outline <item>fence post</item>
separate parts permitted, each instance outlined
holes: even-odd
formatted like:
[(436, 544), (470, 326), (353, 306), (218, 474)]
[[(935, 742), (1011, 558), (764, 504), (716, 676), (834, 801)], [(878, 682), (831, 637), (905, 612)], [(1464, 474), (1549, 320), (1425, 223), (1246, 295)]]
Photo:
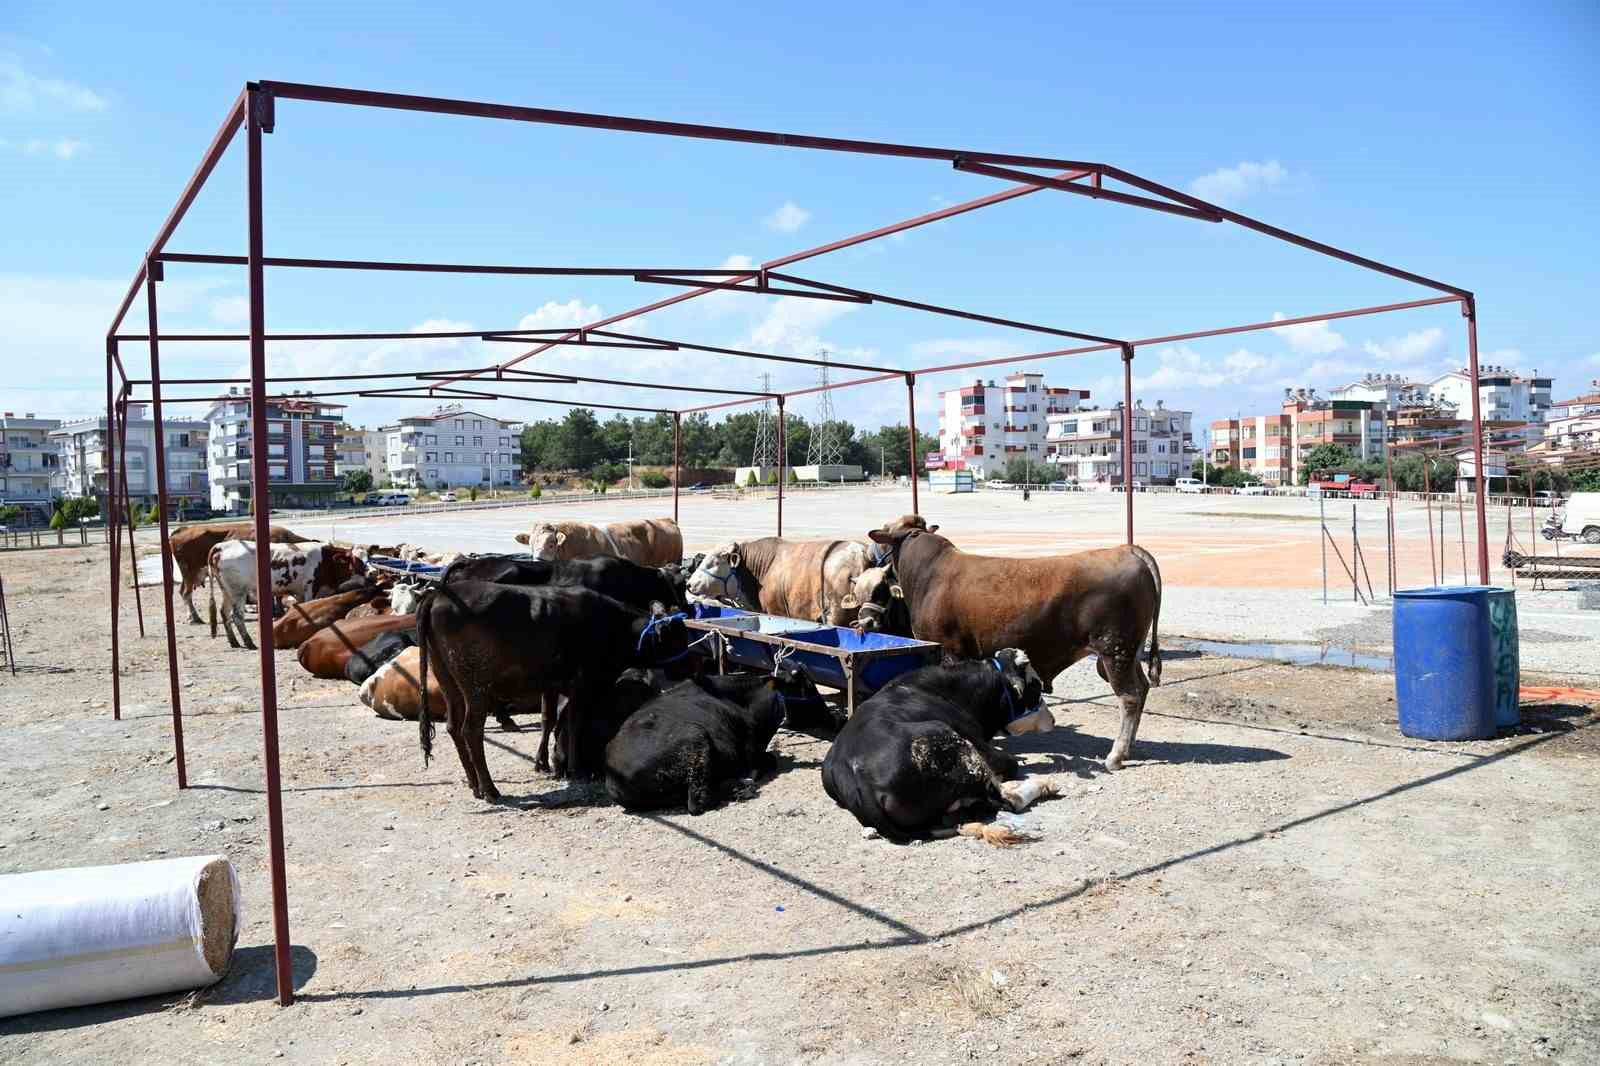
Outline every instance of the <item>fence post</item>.
[(1319, 539), (1321, 546), (1323, 602), (1326, 606), (1328, 600), (1327, 575), (1326, 557), (1327, 553), (1327, 531), (1325, 513), (1325, 501), (1319, 490), (1319, 521), (1321, 532)]

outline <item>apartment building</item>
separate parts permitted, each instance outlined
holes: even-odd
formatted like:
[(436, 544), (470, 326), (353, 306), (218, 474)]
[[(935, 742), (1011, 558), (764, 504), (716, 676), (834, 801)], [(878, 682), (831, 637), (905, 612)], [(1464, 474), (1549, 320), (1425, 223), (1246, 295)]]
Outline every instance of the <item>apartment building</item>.
[(397, 431), (399, 427), (393, 425), (363, 431), (363, 446), (366, 468), (371, 475), (375, 486), (382, 486), (388, 483), (390, 478), (388, 462), (387, 439), (389, 433)]
[[(108, 513), (106, 497), (113, 482), (112, 474), (120, 475), (121, 460), (115, 455), (115, 439), (108, 439), (105, 416), (64, 421), (50, 436), (59, 458), (57, 489), (62, 496), (84, 497), (93, 496), (100, 500), (102, 514)], [(165, 497), (179, 506), (210, 506), (207, 445), (210, 426), (204, 421), (163, 417), (167, 483)], [(145, 404), (128, 405), (126, 463), (128, 496), (137, 504), (148, 506), (156, 501), (155, 462), (155, 428)]]
[(363, 428), (341, 424), (337, 430), (334, 472), (336, 477), (342, 481), (346, 474), (355, 470), (369, 470), (367, 458), (366, 443), (369, 432)]
[[(268, 472), (272, 506), (292, 507), (325, 506), (341, 486), (336, 470), (339, 435), (345, 405), (329, 403), (304, 395), (295, 394), (270, 398), (266, 403)], [(249, 387), (229, 389), (229, 396), (208, 410), (208, 468), (212, 509), (239, 513), (248, 512), (251, 490), (252, 430)]]
[(979, 478), (999, 477), (1009, 461), (1023, 457), (1044, 462), (1049, 415), (1077, 411), (1090, 396), (1089, 390), (1045, 386), (1042, 373), (1021, 372), (1008, 375), (1002, 384), (977, 380), (966, 386), (942, 392), (939, 425), (940, 452), (927, 456), (926, 464), (929, 469), (966, 469)]
[[(1063, 474), (1082, 483), (1122, 484), (1123, 404), (1112, 407), (1048, 415), (1045, 442), (1045, 461), (1055, 465)], [(1197, 454), (1193, 444), (1192, 412), (1169, 409), (1159, 400), (1155, 408), (1146, 408), (1141, 400), (1134, 405), (1132, 451), (1134, 480), (1149, 484), (1170, 484), (1180, 477), (1188, 477)]]
[(1544, 429), (1543, 450), (1553, 453), (1600, 449), (1600, 378), (1590, 382), (1593, 392), (1553, 403), (1548, 413)]
[(28, 512), (32, 521), (48, 520), (53, 508), (54, 488), (52, 482), (58, 470), (58, 456), (48, 437), (60, 424), (59, 420), (36, 418), (32, 412), (19, 416), (9, 411), (0, 416), (0, 505), (16, 505)]
[(1386, 435), (1386, 413), (1378, 400), (1328, 399), (1317, 397), (1314, 389), (1286, 389), (1280, 412), (1211, 422), (1211, 463), (1218, 466), (1231, 465), (1253, 474), (1272, 485), (1296, 485), (1306, 454), (1321, 444), (1341, 444), (1361, 460), (1382, 458)]
[[(1333, 400), (1368, 401), (1391, 416), (1394, 439), (1402, 443), (1425, 439), (1458, 437), (1471, 432), (1471, 391), (1468, 372), (1462, 368), (1421, 382), (1396, 374), (1372, 373), (1328, 393)], [(1551, 378), (1520, 375), (1498, 364), (1479, 367), (1480, 417), (1498, 440), (1512, 435), (1512, 430), (1523, 430), (1522, 438), (1536, 441), (1551, 410)]]
[[(1480, 365), (1478, 382), (1481, 419), (1504, 423), (1544, 423), (1551, 407), (1551, 377), (1523, 376), (1505, 367), (1496, 365)], [(1427, 391), (1440, 399), (1452, 403), (1464, 417), (1471, 418), (1471, 391), (1470, 376), (1466, 367), (1437, 377), (1427, 382)]]
[(386, 433), (387, 477), (394, 485), (416, 488), (439, 488), (455, 486), (503, 487), (518, 484), (519, 422), (499, 420), (456, 404), (441, 406), (431, 414), (403, 419)]

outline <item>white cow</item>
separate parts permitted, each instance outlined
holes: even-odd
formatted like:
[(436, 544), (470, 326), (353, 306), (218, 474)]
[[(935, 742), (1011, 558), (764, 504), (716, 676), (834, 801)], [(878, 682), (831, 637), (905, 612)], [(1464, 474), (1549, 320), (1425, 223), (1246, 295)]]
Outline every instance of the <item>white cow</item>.
[(527, 545), (534, 558), (542, 560), (562, 560), (609, 556), (626, 559), (645, 566), (664, 566), (679, 563), (683, 554), (683, 542), (680, 527), (672, 518), (626, 520), (602, 526), (577, 521), (539, 522), (528, 532), (515, 535), (516, 542)]
[[(365, 572), (365, 565), (349, 547), (336, 547), (316, 542), (303, 542), (296, 544), (271, 544), (269, 564), (272, 582), (271, 597), (266, 605), (258, 605), (258, 610), (270, 610), (271, 599), (290, 597), (302, 602), (334, 594), (344, 582)], [(256, 547), (254, 541), (223, 541), (213, 548), (208, 557), (211, 636), (216, 637), (218, 616), (216, 598), (219, 589), (222, 597), (222, 621), (231, 647), (256, 648), (244, 624), (242, 606), (256, 588)]]

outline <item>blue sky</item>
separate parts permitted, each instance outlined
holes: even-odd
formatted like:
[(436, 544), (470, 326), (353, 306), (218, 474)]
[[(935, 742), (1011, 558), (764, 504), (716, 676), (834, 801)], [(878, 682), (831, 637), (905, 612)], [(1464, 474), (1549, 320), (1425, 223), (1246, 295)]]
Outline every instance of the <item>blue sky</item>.
[[(103, 330), (142, 254), (233, 97), (247, 79), (304, 81), (696, 122), (1104, 161), (1222, 201), (1249, 214), (1477, 292), (1483, 359), (1555, 376), (1562, 397), (1600, 376), (1597, 294), (1600, 9), (1591, 3), (1348, 5), (1309, 15), (1282, 4), (1125, 8), (1058, 5), (990, 13), (970, 5), (811, 5), (803, 12), (730, 5), (351, 5), (283, 3), (265, 9), (11, 2), (0, 21), (0, 407), (54, 414), (88, 413), (103, 403)], [(948, 165), (284, 102), (265, 151), (268, 254), (482, 262), (710, 267), (759, 261), (1004, 187)], [(1246, 232), (1048, 191), (795, 268), (809, 276), (1103, 335), (1141, 337), (1432, 295)], [(1450, 306), (1140, 351), (1136, 393), (1210, 418), (1274, 407), (1285, 385), (1337, 385), (1369, 369), (1426, 375), (1465, 362), (1461, 316)], [(278, 270), (268, 274), (269, 330), (559, 326), (643, 304), (676, 291), (622, 280), (409, 276)], [(906, 368), (1062, 347), (1048, 337), (886, 308), (722, 294), (649, 316), (640, 332), (797, 355), (826, 347), (855, 362)], [(814, 373), (706, 356), (565, 349), (538, 361), (602, 376), (740, 386), (770, 368), (780, 389), (814, 384)], [(278, 373), (484, 365), (519, 349), (476, 343), (274, 345), (269, 366)], [(173, 266), (162, 288), (164, 330), (241, 329), (243, 270)], [(242, 143), (237, 142), (170, 246), (171, 251), (244, 252)], [(1041, 363), (1050, 381), (1115, 399), (1121, 375), (1113, 355)], [(836, 393), (836, 409), (865, 426), (904, 419), (904, 390), (892, 383)], [(167, 376), (243, 373), (241, 345), (164, 347)], [(545, 388), (542, 394), (674, 406), (673, 393)], [(936, 424), (935, 394), (966, 375), (919, 383), (919, 424)], [(376, 423), (419, 406), (360, 400), (351, 418)], [(501, 405), (507, 417), (540, 417), (554, 409)]]

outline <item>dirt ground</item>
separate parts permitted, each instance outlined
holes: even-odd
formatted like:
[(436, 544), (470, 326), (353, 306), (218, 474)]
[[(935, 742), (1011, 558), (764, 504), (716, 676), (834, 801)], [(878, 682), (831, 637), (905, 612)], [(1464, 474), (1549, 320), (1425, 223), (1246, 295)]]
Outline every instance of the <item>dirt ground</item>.
[(779, 773), (751, 800), (702, 815), (635, 816), (532, 770), (538, 731), (489, 735), (491, 766), (511, 802), (496, 808), (471, 799), (450, 750), (424, 770), (413, 725), (377, 720), (348, 685), (305, 678), (290, 653), (280, 653), (281, 730), (296, 1005), (275, 1005), (255, 657), (179, 623), (190, 790), (175, 790), (165, 663), (154, 610), (149, 638), (127, 637), (124, 721), (110, 719), (103, 548), (1, 556), (22, 672), (1, 678), (0, 872), (221, 852), (240, 870), (247, 910), (230, 975), (210, 990), (0, 1020), (0, 1062), (644, 1064), (1109, 1063), (1594, 1063), (1600, 1057), (1600, 728), (1590, 707), (1526, 708), (1523, 730), (1495, 741), (1448, 745), (1410, 741), (1397, 734), (1389, 675), (1170, 653), (1128, 769), (1111, 776), (1100, 766), (1118, 719), (1105, 685), (1083, 664), (1056, 682), (1058, 731), (1008, 742), (1032, 774), (1052, 774), (1063, 791), (1025, 816), (1038, 840), (1007, 851), (964, 839), (902, 848), (870, 839), (823, 794), (817, 774), (825, 740), (781, 732)]

